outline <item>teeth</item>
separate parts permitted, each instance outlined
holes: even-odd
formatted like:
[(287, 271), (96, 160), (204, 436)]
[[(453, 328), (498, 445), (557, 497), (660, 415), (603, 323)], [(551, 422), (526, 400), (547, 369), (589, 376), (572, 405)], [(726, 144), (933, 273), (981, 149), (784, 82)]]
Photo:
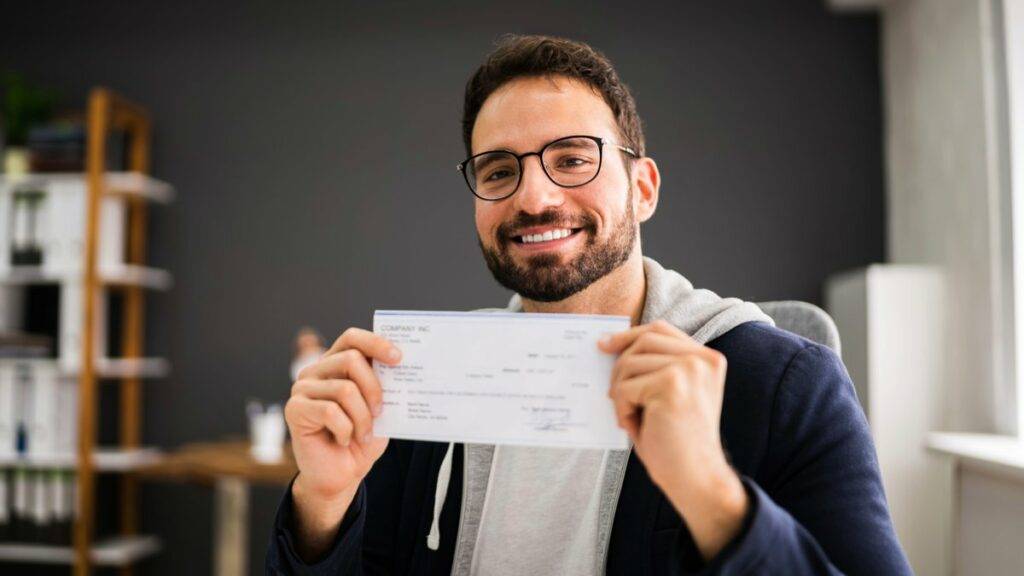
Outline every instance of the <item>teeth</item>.
[(547, 231), (542, 234), (536, 234), (520, 236), (523, 243), (534, 243), (538, 242), (556, 240), (567, 237), (571, 234), (571, 230), (567, 229), (559, 229), (555, 230), (551, 230)]

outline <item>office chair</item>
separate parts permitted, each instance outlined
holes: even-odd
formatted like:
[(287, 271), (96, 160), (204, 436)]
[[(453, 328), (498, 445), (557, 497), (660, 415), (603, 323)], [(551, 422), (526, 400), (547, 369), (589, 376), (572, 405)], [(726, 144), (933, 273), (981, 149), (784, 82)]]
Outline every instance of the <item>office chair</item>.
[(789, 331), (830, 348), (841, 357), (841, 348), (840, 337), (836, 324), (829, 314), (822, 309), (814, 305), (803, 301), (788, 300), (784, 301), (758, 302), (758, 306), (775, 321), (777, 327)]

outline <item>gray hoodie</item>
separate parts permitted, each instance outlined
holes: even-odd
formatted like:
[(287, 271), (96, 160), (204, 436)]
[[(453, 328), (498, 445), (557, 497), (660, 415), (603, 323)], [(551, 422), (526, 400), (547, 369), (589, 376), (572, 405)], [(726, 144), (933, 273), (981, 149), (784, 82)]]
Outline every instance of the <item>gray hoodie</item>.
[[(703, 345), (744, 322), (761, 321), (774, 325), (773, 320), (754, 304), (734, 298), (722, 298), (710, 290), (696, 289), (686, 278), (674, 271), (666, 270), (651, 258), (643, 258), (647, 290), (641, 325), (663, 318)], [(459, 528), (452, 571), (453, 576), (469, 576), (491, 472), (495, 446), (491, 445), (467, 444), (465, 448), (463, 490)], [(614, 516), (630, 450), (609, 451), (604, 463), (599, 490), (596, 565), (604, 566)], [(434, 520), (428, 539), (428, 547), (437, 549), (440, 539), (438, 522), (450, 478), (453, 445), (449, 445), (448, 451), (439, 472), (434, 508)], [(522, 300), (516, 294), (505, 309), (487, 309), (492, 311), (521, 312)]]

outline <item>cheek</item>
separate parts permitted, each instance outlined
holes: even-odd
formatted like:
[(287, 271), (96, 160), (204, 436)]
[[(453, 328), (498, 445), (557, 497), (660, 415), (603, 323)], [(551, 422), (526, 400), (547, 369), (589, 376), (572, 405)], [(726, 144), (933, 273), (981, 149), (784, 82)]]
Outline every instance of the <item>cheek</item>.
[(501, 223), (500, 216), (500, 211), (491, 203), (487, 203), (477, 198), (475, 206), (475, 222), (478, 235), (486, 242), (490, 242), (493, 237), (496, 228)]
[(599, 236), (607, 235), (607, 229), (619, 219), (624, 207), (624, 201), (621, 193), (602, 186), (598, 186), (593, 188), (583, 187), (572, 198), (572, 213), (587, 215), (597, 227)]
[(576, 190), (572, 197), (573, 202), (578, 208), (597, 219), (597, 224), (600, 229), (599, 235), (607, 234), (609, 228), (613, 228), (626, 214), (629, 194), (630, 181), (625, 172), (624, 167), (619, 164), (607, 164), (609, 158), (605, 158), (606, 163), (595, 181)]

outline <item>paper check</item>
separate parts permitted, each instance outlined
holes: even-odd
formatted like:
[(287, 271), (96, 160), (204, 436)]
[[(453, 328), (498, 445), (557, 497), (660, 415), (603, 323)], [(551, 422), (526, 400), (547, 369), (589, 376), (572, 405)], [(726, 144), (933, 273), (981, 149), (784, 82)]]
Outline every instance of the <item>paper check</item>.
[(373, 425), (376, 436), (433, 441), (612, 449), (627, 449), (628, 436), (617, 426), (613, 406), (607, 394), (615, 357), (600, 351), (596, 345), (601, 336), (629, 329), (629, 317), (587, 315), (467, 312), (377, 311), (374, 316), (374, 332), (392, 341), (402, 351), (402, 363), (393, 367), (374, 361), (374, 369), (382, 385), (384, 409)]

